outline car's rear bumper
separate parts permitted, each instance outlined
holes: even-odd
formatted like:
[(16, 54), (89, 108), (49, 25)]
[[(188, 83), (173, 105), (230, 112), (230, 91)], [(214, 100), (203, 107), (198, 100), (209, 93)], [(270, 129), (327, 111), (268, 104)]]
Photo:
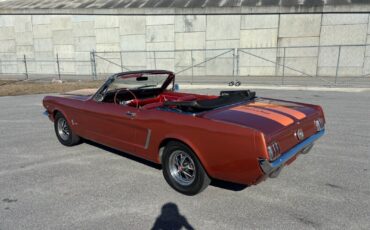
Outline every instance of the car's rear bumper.
[(291, 159), (297, 155), (301, 153), (308, 153), (309, 151), (312, 147), (315, 141), (319, 139), (325, 132), (325, 130), (322, 130), (317, 133), (311, 136), (305, 140), (298, 144), (288, 151), (282, 154), (280, 157), (273, 161), (269, 161), (264, 159), (260, 161), (260, 165), (263, 172), (267, 175), (274, 177), (278, 174), (283, 166)]

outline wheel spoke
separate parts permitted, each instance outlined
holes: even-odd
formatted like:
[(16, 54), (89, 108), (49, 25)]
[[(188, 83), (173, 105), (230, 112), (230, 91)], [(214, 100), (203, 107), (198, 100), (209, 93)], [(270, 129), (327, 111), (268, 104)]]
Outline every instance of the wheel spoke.
[(192, 175), (191, 175), (184, 170), (185, 171), (182, 171), (183, 174), (189, 178), (192, 178)]
[(186, 166), (186, 170), (187, 169), (194, 171), (194, 169), (191, 164), (189, 164)]
[(181, 165), (181, 161), (182, 157), (180, 154), (177, 158), (177, 163), (179, 167)]
[(183, 169), (190, 173), (191, 173), (195, 170), (194, 169), (187, 167)]
[(183, 166), (183, 164), (186, 158), (186, 156), (183, 156), (181, 153), (181, 158), (180, 165)]

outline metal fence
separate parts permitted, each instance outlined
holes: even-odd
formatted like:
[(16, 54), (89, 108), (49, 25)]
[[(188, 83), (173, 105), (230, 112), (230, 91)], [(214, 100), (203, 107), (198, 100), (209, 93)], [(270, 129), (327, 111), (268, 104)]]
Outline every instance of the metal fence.
[(177, 81), (193, 84), (203, 84), (218, 83), (233, 85), (247, 84), (304, 85), (318, 85), (331, 86), (335, 85), (350, 86), (354, 85), (359, 86), (370, 85), (370, 54), (367, 45), (340, 45), (336, 46), (300, 46), (257, 48), (204, 49), (149, 51), (132, 51), (100, 52), (92, 51), (86, 55), (84, 60), (78, 60), (70, 58), (61, 58), (57, 53), (54, 58), (44, 59), (29, 58), (25, 55), (21, 58), (11, 60), (0, 56), (0, 78), (49, 79), (53, 78), (77, 80), (90, 79), (94, 80), (106, 78), (109, 74), (124, 71), (147, 69), (166, 69), (174, 71), (178, 76)]

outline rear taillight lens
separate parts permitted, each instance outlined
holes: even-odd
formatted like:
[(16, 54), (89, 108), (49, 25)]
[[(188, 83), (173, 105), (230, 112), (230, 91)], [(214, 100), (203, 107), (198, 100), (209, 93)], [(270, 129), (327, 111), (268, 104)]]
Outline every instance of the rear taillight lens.
[(274, 160), (280, 156), (280, 147), (278, 143), (276, 142), (274, 142), (270, 144), (267, 148), (270, 160)]
[(318, 132), (324, 129), (325, 128), (325, 124), (323, 118), (319, 118), (319, 119), (314, 120), (314, 124), (316, 128), (316, 129)]

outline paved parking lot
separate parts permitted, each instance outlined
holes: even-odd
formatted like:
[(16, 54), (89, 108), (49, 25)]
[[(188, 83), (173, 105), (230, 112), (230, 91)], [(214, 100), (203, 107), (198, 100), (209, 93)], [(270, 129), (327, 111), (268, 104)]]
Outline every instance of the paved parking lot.
[[(51, 122), (41, 114), (43, 110), (41, 103), (43, 95), (0, 97), (0, 229), (145, 229), (156, 228), (171, 219), (179, 220), (179, 226), (197, 229), (340, 229), (370, 229), (370, 92), (355, 93), (299, 91), (257, 90), (259, 96), (274, 97), (322, 105), (326, 113), (327, 123), (327, 133), (316, 145), (312, 153), (300, 157), (296, 162), (285, 169), (277, 179), (270, 179), (259, 185), (248, 187), (240, 191), (234, 191), (231, 186), (210, 185), (202, 194), (190, 197), (179, 194), (169, 187), (164, 180), (160, 169), (148, 163), (115, 151), (100, 147), (92, 143), (85, 143), (75, 147), (63, 147), (56, 139)], [(215, 93), (217, 90), (206, 90), (205, 93)]]

